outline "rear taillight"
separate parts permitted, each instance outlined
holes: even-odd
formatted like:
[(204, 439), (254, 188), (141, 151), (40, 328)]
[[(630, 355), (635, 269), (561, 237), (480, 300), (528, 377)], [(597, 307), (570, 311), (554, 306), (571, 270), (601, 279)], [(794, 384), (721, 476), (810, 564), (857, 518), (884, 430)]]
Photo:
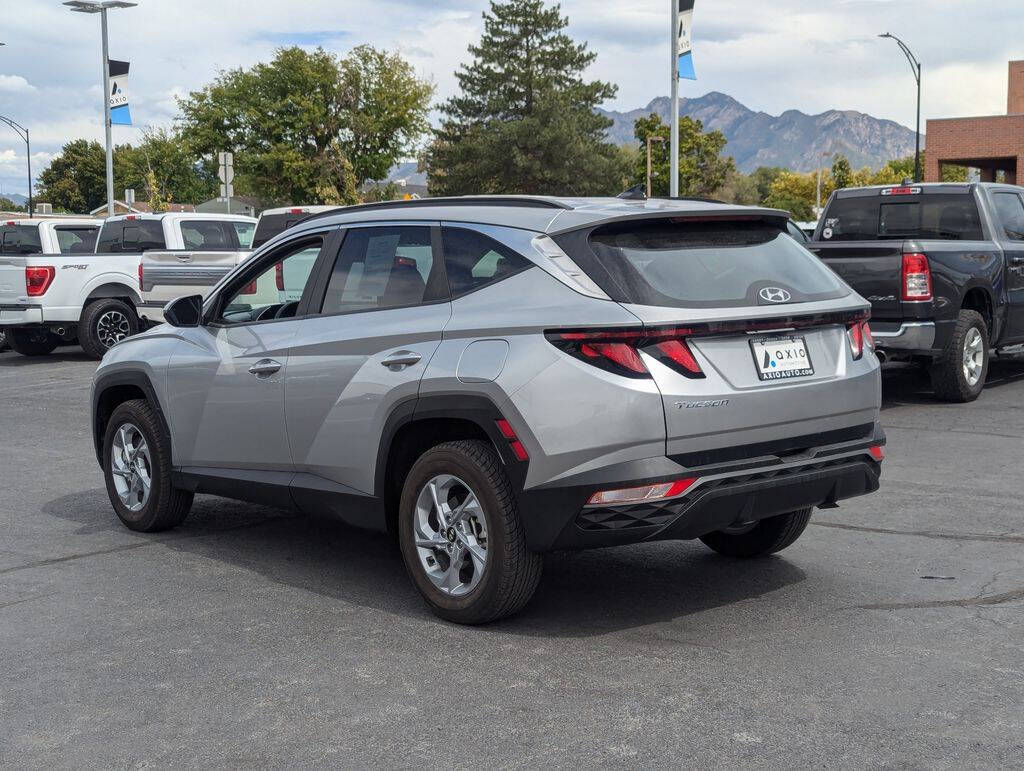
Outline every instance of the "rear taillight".
[(253, 280), (244, 286), (242, 290), (238, 293), (241, 295), (253, 295), (257, 293), (257, 280)]
[(869, 453), (873, 459), (877, 462), (882, 462), (885, 456), (883, 447), (881, 445), (877, 445), (869, 448)]
[(645, 485), (636, 487), (615, 489), (596, 492), (587, 500), (587, 505), (619, 505), (655, 501), (673, 498), (682, 494), (696, 482), (697, 478), (686, 478), (667, 482)]
[(689, 330), (680, 328), (658, 329), (614, 329), (571, 331), (550, 331), (544, 334), (552, 344), (576, 358), (613, 373), (635, 378), (650, 378), (650, 373), (640, 353), (642, 351), (681, 374), (691, 378), (704, 378), (703, 373), (686, 340)]
[(285, 285), (283, 271), (283, 263), (281, 262), (275, 264), (275, 274), (276, 286), (279, 291), (284, 291)]
[(31, 297), (35, 297), (42, 296), (48, 289), (55, 277), (55, 268), (52, 266), (31, 266), (25, 268), (26, 294)]
[(867, 321), (859, 321), (848, 325), (847, 330), (853, 360), (859, 360), (866, 350), (870, 351), (874, 349), (874, 341)]
[(907, 301), (926, 301), (932, 299), (932, 284), (929, 264), (926, 255), (919, 253), (905, 253), (902, 257), (902, 300)]

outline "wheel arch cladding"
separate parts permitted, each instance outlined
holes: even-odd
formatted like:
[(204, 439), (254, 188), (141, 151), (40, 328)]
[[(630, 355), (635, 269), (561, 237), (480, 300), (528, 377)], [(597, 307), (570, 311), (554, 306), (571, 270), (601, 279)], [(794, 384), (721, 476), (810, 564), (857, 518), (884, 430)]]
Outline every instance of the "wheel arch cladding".
[(396, 406), (388, 420), (382, 433), (375, 474), (375, 496), (383, 500), (388, 529), (392, 532), (397, 520), (398, 508), (405, 477), (418, 457), (431, 447), (444, 442), (462, 439), (475, 439), (487, 442), (493, 447), (503, 462), (517, 496), (522, 489), (528, 464), (519, 462), (513, 457), (506, 441), (501, 440), (495, 421), (503, 417), (502, 413), (489, 398), (475, 394), (447, 394), (426, 396), (408, 400)]
[(124, 301), (130, 304), (134, 309), (141, 303), (141, 299), (136, 291), (125, 284), (107, 282), (90, 290), (83, 305), (102, 299), (116, 299)]
[(153, 387), (147, 375), (137, 372), (115, 372), (98, 379), (95, 385), (92, 408), (92, 432), (97, 460), (102, 467), (103, 443), (109, 418), (121, 403), (135, 399), (143, 399), (152, 405), (163, 429), (169, 438), (170, 433), (160, 404)]
[(991, 293), (987, 287), (976, 284), (965, 291), (961, 305), (961, 309), (968, 310), (974, 310), (980, 314), (988, 327), (989, 335), (995, 337), (993, 326), (993, 303)]

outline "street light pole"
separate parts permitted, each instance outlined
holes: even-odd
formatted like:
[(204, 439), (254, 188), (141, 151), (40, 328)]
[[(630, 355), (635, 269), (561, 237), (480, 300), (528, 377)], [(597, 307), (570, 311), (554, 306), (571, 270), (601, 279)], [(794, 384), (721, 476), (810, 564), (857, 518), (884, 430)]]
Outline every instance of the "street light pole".
[(31, 171), (31, 155), (29, 130), (11, 119), (0, 115), (0, 121), (14, 129), (19, 136), (26, 144), (27, 167), (28, 173), (28, 199), (27, 208), (28, 214), (31, 218), (33, 212), (32, 176)]
[(677, 197), (679, 193), (679, 0), (671, 0), (672, 38), (671, 48), (672, 56), (671, 93), (670, 148), (670, 197)]
[(107, 13), (108, 9), (133, 7), (138, 4), (121, 0), (107, 0), (103, 3), (96, 0), (67, 0), (64, 4), (75, 12), (92, 14), (98, 12), (101, 16), (102, 53), (102, 72), (106, 159), (106, 170), (107, 206), (108, 216), (114, 216), (113, 146), (112, 141), (112, 128), (110, 110), (109, 58)]
[(887, 32), (879, 35), (880, 38), (889, 38), (895, 40), (907, 58), (912, 70), (917, 86), (917, 110), (915, 140), (914, 182), (921, 182), (920, 153), (920, 116), (921, 94), (921, 65), (905, 43), (897, 37)]

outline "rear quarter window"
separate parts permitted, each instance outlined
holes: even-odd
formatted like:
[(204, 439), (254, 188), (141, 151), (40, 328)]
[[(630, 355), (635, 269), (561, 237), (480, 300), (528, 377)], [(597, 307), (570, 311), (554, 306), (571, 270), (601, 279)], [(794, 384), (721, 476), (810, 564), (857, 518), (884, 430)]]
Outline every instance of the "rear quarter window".
[(76, 254), (93, 253), (99, 229), (95, 227), (69, 226), (56, 226), (55, 232), (61, 254)]
[(849, 294), (849, 289), (819, 260), (785, 232), (785, 223), (774, 224), (762, 221), (657, 221), (648, 223), (621, 223), (592, 230), (581, 254), (579, 241), (569, 253), (613, 299), (636, 304), (675, 307), (730, 307), (772, 304), (759, 294), (761, 289), (772, 287), (784, 289), (795, 303), (838, 298)]

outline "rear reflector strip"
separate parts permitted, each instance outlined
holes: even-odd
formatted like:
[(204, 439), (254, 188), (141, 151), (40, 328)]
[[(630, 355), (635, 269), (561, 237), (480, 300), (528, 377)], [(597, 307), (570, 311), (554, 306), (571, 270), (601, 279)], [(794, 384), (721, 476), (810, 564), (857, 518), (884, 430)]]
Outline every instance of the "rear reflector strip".
[(618, 505), (642, 502), (648, 502), (673, 498), (682, 494), (692, 486), (697, 480), (696, 478), (687, 478), (673, 481), (628, 488), (616, 489), (596, 492), (588, 500), (587, 505)]
[(503, 438), (507, 440), (511, 451), (518, 461), (523, 462), (529, 460), (529, 456), (527, 450), (518, 438), (510, 423), (505, 418), (500, 418), (495, 421), (496, 426)]

